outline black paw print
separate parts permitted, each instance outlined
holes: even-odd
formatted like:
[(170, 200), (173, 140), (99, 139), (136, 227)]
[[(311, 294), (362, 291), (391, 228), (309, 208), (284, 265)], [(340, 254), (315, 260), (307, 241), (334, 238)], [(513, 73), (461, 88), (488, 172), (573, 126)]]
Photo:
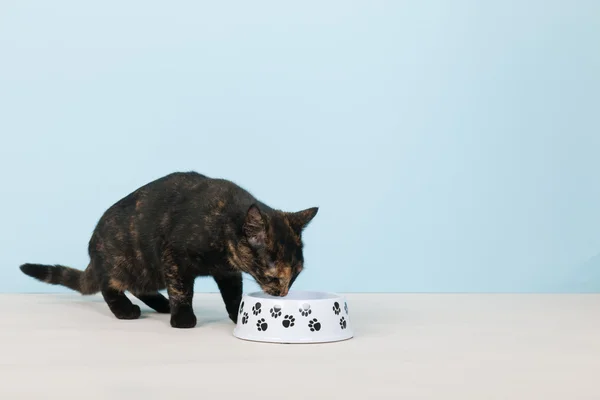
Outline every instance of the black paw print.
[(339, 315), (341, 311), (340, 306), (338, 302), (335, 302), (333, 308), (333, 312), (334, 310), (335, 315)]
[(316, 319), (310, 320), (308, 326), (312, 332), (317, 331), (319, 331), (321, 328), (321, 323)]
[(277, 318), (282, 315), (281, 311), (281, 307), (279, 306), (274, 306), (274, 307), (270, 309), (271, 316), (274, 318)]
[(309, 304), (303, 304), (299, 311), (301, 314), (301, 315), (305, 317), (311, 314), (312, 312)]
[(283, 320), (282, 323), (283, 327), (285, 328), (289, 328), (294, 326), (295, 324), (295, 319), (293, 316), (289, 315), (285, 315)]
[(240, 305), (239, 314), (242, 314), (244, 307), (244, 303), (242, 300), (242, 303)]
[(259, 319), (256, 324), (258, 331), (266, 331), (268, 327), (268, 325), (265, 320), (266, 319)]
[(346, 314), (348, 315), (348, 307), (346, 301), (344, 305), (344, 306)]
[(248, 314), (249, 313), (245, 312), (243, 314), (242, 320), (242, 324), (246, 324), (248, 321)]
[(342, 330), (347, 328), (347, 323), (345, 318), (343, 317), (341, 317), (340, 322), (340, 326)]
[(262, 310), (261, 311), (261, 306), (262, 306), (260, 302), (258, 302), (252, 307), (252, 311), (254, 315), (256, 315), (260, 314)]

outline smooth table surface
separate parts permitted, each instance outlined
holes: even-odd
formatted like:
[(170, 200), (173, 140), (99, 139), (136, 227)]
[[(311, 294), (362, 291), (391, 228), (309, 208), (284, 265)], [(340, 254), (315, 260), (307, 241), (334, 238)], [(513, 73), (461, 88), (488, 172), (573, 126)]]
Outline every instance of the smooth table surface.
[(288, 345), (245, 342), (231, 336), (234, 325), (228, 320), (219, 294), (196, 294), (194, 304), (200, 325), (190, 330), (176, 330), (169, 326), (169, 317), (146, 310), (141, 320), (119, 321), (112, 316), (101, 298), (75, 295), (0, 295), (0, 399), (244, 399), (545, 399), (600, 399), (600, 295), (443, 295), (363, 294), (347, 295), (356, 337), (348, 341), (318, 345)]

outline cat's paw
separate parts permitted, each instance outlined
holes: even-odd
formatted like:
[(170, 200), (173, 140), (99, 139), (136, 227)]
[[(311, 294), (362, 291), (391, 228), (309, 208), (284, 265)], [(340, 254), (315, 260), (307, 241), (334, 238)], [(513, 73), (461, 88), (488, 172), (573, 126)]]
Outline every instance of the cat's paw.
[(125, 320), (129, 320), (138, 319), (141, 315), (141, 310), (139, 306), (133, 304), (132, 303), (130, 307), (126, 307), (123, 309), (114, 311), (114, 315), (119, 319)]
[(189, 306), (184, 308), (180, 308), (176, 313), (171, 315), (171, 320), (170, 322), (172, 327), (177, 328), (192, 328), (196, 326), (197, 320), (192, 310)]

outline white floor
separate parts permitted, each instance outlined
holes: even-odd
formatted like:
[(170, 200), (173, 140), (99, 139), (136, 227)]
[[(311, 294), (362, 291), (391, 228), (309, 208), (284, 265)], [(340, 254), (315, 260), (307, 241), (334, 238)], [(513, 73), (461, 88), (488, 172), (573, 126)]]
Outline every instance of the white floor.
[(345, 342), (317, 345), (285, 345), (245, 342), (232, 337), (233, 324), (227, 320), (220, 296), (196, 295), (196, 311), (200, 326), (191, 330), (170, 329), (167, 316), (148, 312), (138, 321), (121, 321), (114, 319), (101, 299), (67, 295), (0, 295), (0, 399), (224, 399), (231, 394), (243, 399), (478, 399), (600, 399), (600, 295), (348, 295), (350, 313), (356, 334), (355, 338)]

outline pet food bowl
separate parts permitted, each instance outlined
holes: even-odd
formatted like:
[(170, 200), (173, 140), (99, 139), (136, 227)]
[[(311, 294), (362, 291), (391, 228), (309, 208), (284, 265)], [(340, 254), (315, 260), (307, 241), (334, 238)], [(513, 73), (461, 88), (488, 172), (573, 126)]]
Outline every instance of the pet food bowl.
[(253, 341), (283, 343), (319, 343), (340, 341), (352, 338), (353, 334), (346, 301), (343, 297), (336, 294), (318, 292), (292, 291), (285, 297), (276, 297), (260, 292), (243, 295), (240, 306), (237, 324), (233, 333), (236, 338)]

